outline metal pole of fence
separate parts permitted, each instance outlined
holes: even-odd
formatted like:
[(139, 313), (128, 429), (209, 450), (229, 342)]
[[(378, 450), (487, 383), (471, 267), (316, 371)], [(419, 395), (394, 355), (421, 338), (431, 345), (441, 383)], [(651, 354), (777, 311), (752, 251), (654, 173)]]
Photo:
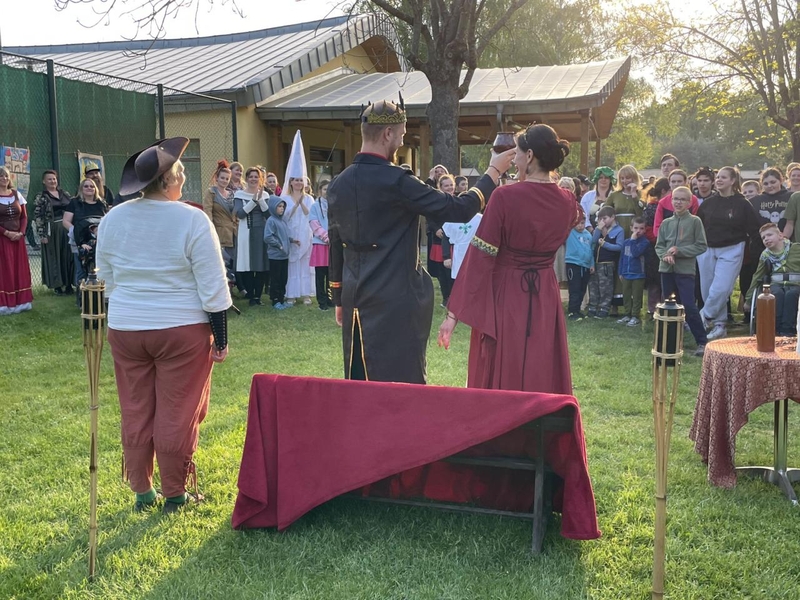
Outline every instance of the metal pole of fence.
[(237, 120), (237, 103), (234, 99), (231, 103), (232, 127), (232, 143), (233, 147), (232, 152), (232, 161), (238, 161), (238, 143)]
[(162, 84), (157, 84), (158, 111), (159, 123), (159, 139), (165, 139), (166, 137), (165, 117), (164, 110), (164, 93)]
[(53, 60), (46, 60), (47, 71), (48, 93), (50, 124), (51, 144), (51, 155), (52, 167), (56, 172), (60, 172), (59, 140), (58, 127), (58, 116), (56, 90), (56, 85)]

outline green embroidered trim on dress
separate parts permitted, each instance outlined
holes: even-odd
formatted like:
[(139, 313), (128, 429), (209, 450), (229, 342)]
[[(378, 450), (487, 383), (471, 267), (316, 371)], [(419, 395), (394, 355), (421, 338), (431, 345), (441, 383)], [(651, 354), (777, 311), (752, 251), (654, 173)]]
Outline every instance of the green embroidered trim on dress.
[(492, 256), (497, 256), (498, 252), (498, 247), (488, 243), (476, 236), (474, 236), (471, 241), (470, 244), (475, 247), (484, 252)]

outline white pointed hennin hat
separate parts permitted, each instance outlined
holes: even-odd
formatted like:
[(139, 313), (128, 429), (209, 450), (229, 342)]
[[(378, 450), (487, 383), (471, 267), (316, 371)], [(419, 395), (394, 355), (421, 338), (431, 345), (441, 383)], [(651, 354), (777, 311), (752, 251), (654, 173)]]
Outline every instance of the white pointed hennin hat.
[(308, 174), (303, 144), (300, 130), (297, 130), (293, 140), (292, 146), (286, 170), (284, 185), (282, 189), (283, 194), (291, 194), (291, 188), (289, 184), (289, 178), (301, 178), (307, 182)]

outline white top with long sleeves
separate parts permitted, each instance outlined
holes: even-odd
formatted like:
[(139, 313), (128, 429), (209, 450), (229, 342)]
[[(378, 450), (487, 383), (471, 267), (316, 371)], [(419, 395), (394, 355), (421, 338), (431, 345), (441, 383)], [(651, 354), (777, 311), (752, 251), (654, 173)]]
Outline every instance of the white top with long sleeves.
[(217, 235), (212, 223), (204, 211), (183, 203), (142, 198), (126, 202), (113, 208), (102, 220), (98, 228), (96, 255), (98, 278), (106, 281), (106, 294), (109, 299), (108, 324), (110, 328), (123, 331), (157, 330), (208, 322), (207, 312), (218, 312), (228, 309), (232, 304)]
[(451, 278), (456, 279), (470, 244), (476, 232), (481, 220), (483, 214), (477, 213), (467, 224), (453, 223), (445, 223), (442, 228), (451, 243), (451, 258), (452, 262), (451, 271)]

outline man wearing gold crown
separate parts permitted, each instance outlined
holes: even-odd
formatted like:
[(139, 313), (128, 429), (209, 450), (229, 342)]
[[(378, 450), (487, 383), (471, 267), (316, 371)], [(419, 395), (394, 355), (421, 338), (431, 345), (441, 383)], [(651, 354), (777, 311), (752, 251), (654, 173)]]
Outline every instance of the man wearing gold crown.
[(467, 222), (483, 207), (498, 183), (498, 177), (510, 167), (514, 154), (512, 150), (493, 156), (486, 173), (467, 192), (454, 196), (429, 187), (409, 171), (394, 164), (395, 153), (402, 145), (406, 127), (406, 115), (401, 97), (400, 104), (384, 101), (369, 105), (361, 114), (362, 147), (350, 166), (332, 181), (328, 189), (330, 257), (329, 279), (338, 324), (343, 327), (344, 378), (425, 384), (426, 380), (426, 350), (433, 315), (434, 293), (431, 278), (421, 265), (419, 254), (420, 215), (441, 222)]

